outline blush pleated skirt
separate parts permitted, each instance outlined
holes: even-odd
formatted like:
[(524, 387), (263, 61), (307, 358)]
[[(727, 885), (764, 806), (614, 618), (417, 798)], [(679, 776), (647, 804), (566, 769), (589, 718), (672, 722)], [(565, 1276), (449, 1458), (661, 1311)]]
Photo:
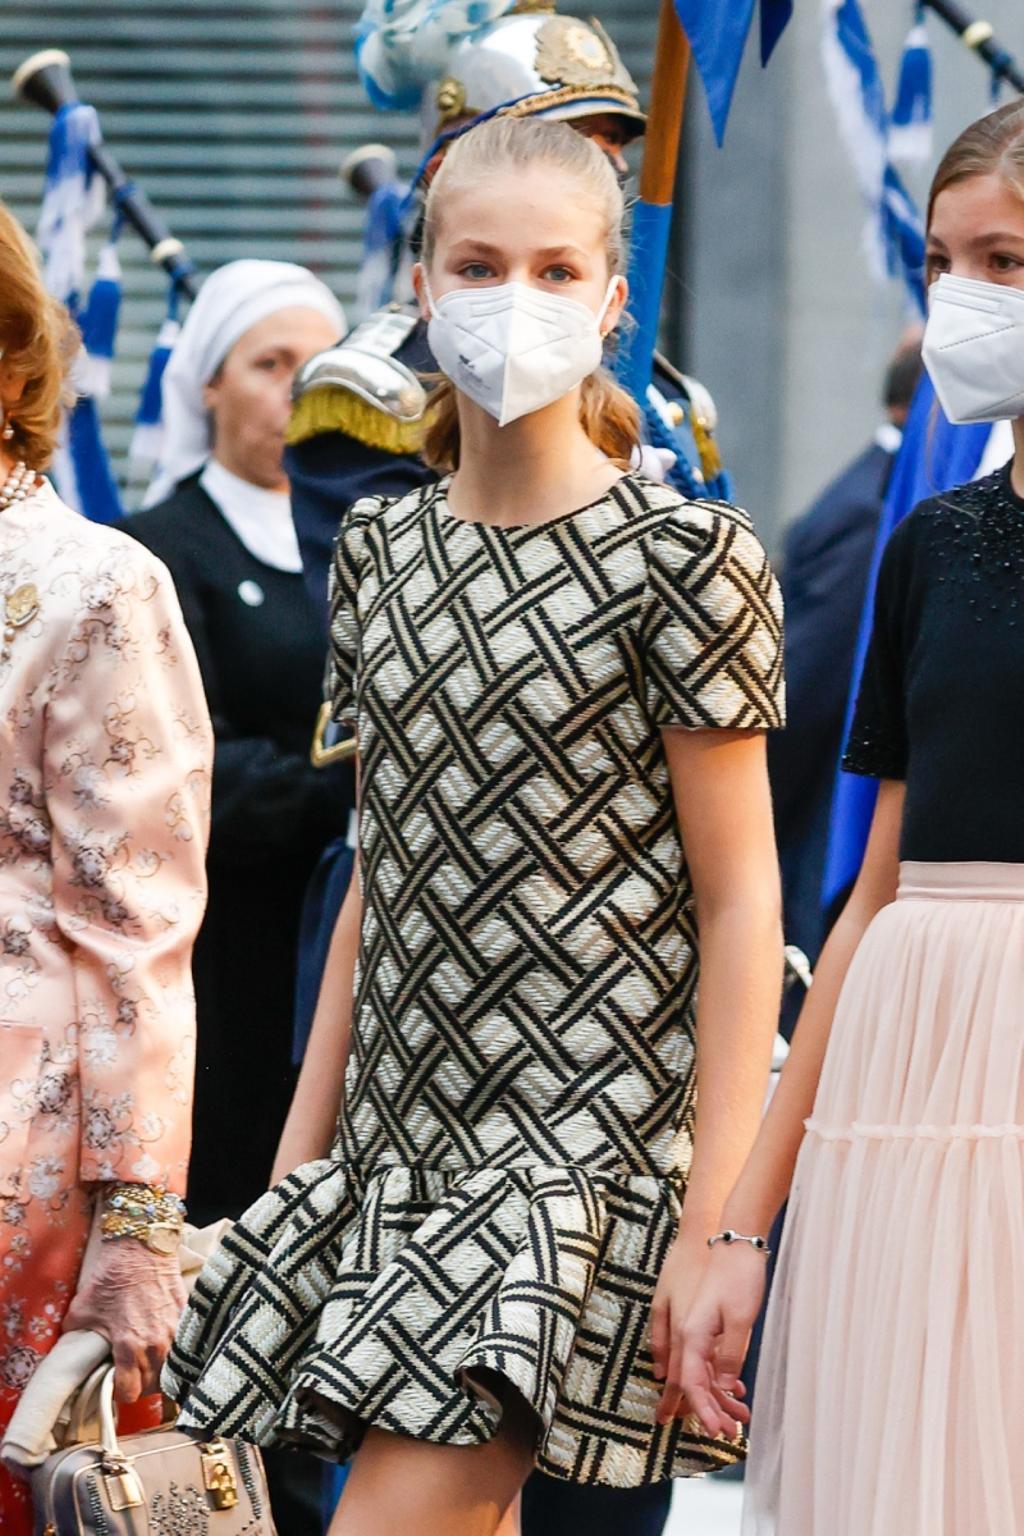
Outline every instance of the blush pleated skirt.
[(839, 1000), (817, 1099), (798, 1161), (759, 1369), (747, 1478), (743, 1536), (1020, 1536), (1024, 1529), (1024, 994), (1024, 865), (903, 863), (897, 900), (874, 918), (852, 962)]

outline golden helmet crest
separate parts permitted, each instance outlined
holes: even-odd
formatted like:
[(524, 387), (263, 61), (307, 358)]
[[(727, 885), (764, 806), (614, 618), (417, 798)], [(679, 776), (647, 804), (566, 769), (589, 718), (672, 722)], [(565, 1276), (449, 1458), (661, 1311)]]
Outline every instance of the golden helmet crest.
[(639, 104), (637, 88), (608, 35), (596, 20), (555, 14), (552, 7), (521, 0), (515, 12), (501, 18), (482, 33), (458, 42), (448, 57), (444, 77), (425, 95), (426, 137), (429, 141), (460, 120), (494, 110), (507, 103), (509, 113), (566, 119), (608, 113), (620, 118), (630, 138), (642, 133), (646, 122)]

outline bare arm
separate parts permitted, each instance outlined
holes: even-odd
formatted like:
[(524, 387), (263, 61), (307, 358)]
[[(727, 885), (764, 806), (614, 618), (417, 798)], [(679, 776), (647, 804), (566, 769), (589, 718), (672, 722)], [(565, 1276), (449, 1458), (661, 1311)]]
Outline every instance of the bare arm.
[(666, 732), (665, 741), (684, 849), (694, 887), (699, 937), (700, 975), (696, 1014), (696, 1074), (698, 1098), (694, 1152), (681, 1228), (693, 1228), (704, 1239), (717, 1229), (724, 1203), (752, 1146), (761, 1120), (775, 1034), (782, 977), (781, 897), (762, 733), (732, 731)]
[(782, 963), (781, 900), (762, 732), (665, 730), (664, 738), (683, 844), (694, 887), (700, 946), (700, 979), (696, 1020), (698, 1101), (693, 1159), (678, 1239), (665, 1265), (653, 1306), (652, 1335), (657, 1371), (668, 1379), (659, 1417), (669, 1419), (679, 1407), (677, 1343), (688, 1306), (708, 1256), (706, 1238), (719, 1228), (725, 1200), (754, 1142), (763, 1109), (781, 989)]
[(353, 978), (360, 931), (362, 902), (357, 865), (340, 911), (330, 945), (307, 1050), (275, 1159), (270, 1182), (277, 1183), (302, 1163), (328, 1155), (337, 1121), (349, 1051), (353, 1000)]
[(895, 781), (882, 782), (864, 861), (853, 891), (822, 952), (780, 1081), (752, 1152), (725, 1209), (725, 1222), (739, 1231), (767, 1233), (787, 1195), (806, 1120), (812, 1111), (836, 1005), (851, 959), (873, 917), (895, 898), (898, 876), (898, 850), (905, 786)]
[[(354, 973), (361, 931), (362, 899), (359, 858), (357, 854), (346, 896), (341, 907), (330, 944), (305, 1057), (274, 1162), (271, 1179), (273, 1185), (303, 1163), (326, 1156), (331, 1147), (343, 1091), (351, 1037)], [(359, 794), (359, 770), (356, 764), (357, 805)]]
[[(842, 915), (831, 934), (820, 959), (781, 1079), (756, 1141), (724, 1210), (723, 1224), (746, 1234), (766, 1234), (787, 1195), (804, 1131), (804, 1122), (812, 1111), (837, 1001), (854, 953), (874, 916), (895, 897), (898, 875), (898, 848), (904, 798), (904, 784), (886, 780), (881, 786), (863, 867)], [(763, 1257), (744, 1244), (714, 1248), (684, 1329), (682, 1380), (685, 1397), (710, 1433), (733, 1433), (737, 1422), (749, 1420), (738, 1377), (764, 1293), (766, 1268)]]

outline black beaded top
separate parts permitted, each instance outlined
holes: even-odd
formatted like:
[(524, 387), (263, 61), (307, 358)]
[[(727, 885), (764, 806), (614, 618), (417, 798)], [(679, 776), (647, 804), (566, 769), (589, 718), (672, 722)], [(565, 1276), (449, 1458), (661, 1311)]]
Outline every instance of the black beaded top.
[(906, 781), (907, 793), (900, 854), (911, 860), (1024, 862), (1024, 501), (1012, 488), (1009, 464), (995, 474), (920, 504), (893, 532), (882, 559), (876, 595), (873, 633), (843, 767), (854, 773)]

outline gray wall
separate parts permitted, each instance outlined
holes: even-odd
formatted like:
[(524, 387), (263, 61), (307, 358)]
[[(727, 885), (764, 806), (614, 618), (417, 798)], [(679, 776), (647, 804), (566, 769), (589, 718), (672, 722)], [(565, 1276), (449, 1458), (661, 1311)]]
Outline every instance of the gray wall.
[[(768, 545), (776, 546), (782, 528), (869, 438), (879, 420), (878, 389), (886, 358), (907, 316), (900, 284), (879, 285), (871, 278), (863, 245), (864, 217), (854, 177), (837, 132), (820, 62), (821, 7), (817, 0), (798, 0), (793, 21), (767, 71), (761, 72), (755, 45), (748, 48), (724, 150), (714, 146), (699, 82), (693, 80), (687, 126), (688, 220), (681, 273), (689, 295), (685, 340), (686, 365), (714, 390), (722, 415), (722, 438), (741, 500), (749, 506)], [(989, 75), (933, 15), (928, 22), (935, 58), (936, 156), (969, 121), (989, 110)], [(908, 0), (862, 0), (891, 92), (911, 12)], [(1007, 46), (1024, 60), (1024, 5), (1021, 0), (986, 0), (983, 10)], [(921, 201), (926, 197), (929, 169), (909, 177)]]

